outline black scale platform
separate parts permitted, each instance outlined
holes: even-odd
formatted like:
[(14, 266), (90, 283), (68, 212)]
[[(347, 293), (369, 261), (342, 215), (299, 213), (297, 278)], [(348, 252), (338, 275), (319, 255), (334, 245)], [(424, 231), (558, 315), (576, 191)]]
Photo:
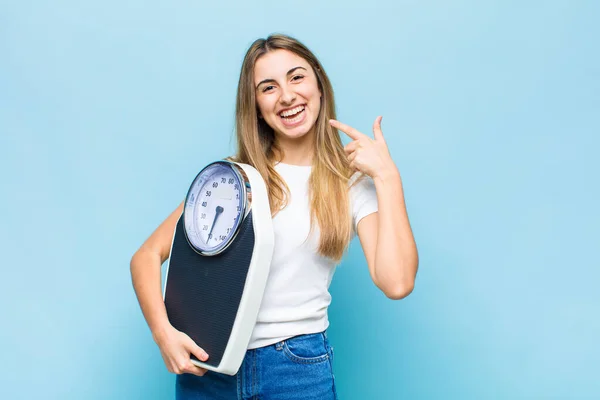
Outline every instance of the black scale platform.
[(182, 215), (177, 224), (169, 264), (165, 296), (165, 304), (170, 323), (177, 329), (187, 334), (194, 342), (208, 353), (209, 357), (204, 363), (215, 367), (219, 365), (229, 339), (245, 284), (255, 240), (252, 225), (252, 211), (250, 211), (242, 224), (236, 237), (229, 247), (222, 253), (214, 256), (204, 256), (195, 252), (188, 243), (185, 235)]

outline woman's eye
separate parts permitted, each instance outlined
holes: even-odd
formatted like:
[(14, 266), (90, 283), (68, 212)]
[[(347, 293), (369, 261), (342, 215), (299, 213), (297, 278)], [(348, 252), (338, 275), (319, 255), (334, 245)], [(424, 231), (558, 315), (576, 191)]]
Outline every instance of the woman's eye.
[(301, 79), (304, 77), (301, 75), (297, 75), (293, 77), (292, 80), (296, 81)]
[(274, 86), (267, 86), (263, 88), (263, 92), (266, 92), (272, 89)]

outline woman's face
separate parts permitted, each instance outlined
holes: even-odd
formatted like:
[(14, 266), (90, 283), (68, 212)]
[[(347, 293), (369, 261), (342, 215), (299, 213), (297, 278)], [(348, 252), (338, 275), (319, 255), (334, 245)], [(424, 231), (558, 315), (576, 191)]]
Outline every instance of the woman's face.
[(254, 71), (254, 80), (256, 91), (256, 101), (258, 106), (259, 114), (276, 133), (291, 139), (302, 137), (311, 131), (318, 117), (321, 101), (321, 94), (319, 90), (316, 76), (311, 66), (301, 57), (289, 51), (278, 49), (265, 54), (256, 61)]

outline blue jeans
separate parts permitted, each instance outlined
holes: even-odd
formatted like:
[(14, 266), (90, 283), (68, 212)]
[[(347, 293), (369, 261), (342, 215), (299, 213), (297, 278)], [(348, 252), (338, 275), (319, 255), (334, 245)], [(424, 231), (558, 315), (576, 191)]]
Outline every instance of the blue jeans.
[(233, 399), (244, 400), (276, 400), (337, 400), (332, 364), (333, 360), (333, 350), (324, 332), (296, 336), (269, 346), (248, 350), (237, 374), (232, 376), (209, 371), (202, 377), (189, 374), (178, 375), (176, 379), (176, 400), (229, 400)]

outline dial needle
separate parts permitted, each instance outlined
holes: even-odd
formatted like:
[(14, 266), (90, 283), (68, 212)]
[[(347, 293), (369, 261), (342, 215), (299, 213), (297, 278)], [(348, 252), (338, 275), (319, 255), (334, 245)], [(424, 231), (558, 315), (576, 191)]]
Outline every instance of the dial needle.
[(217, 219), (220, 214), (224, 211), (223, 207), (219, 206), (217, 206), (215, 210), (216, 213), (208, 236), (209, 240), (211, 237), (211, 235)]

